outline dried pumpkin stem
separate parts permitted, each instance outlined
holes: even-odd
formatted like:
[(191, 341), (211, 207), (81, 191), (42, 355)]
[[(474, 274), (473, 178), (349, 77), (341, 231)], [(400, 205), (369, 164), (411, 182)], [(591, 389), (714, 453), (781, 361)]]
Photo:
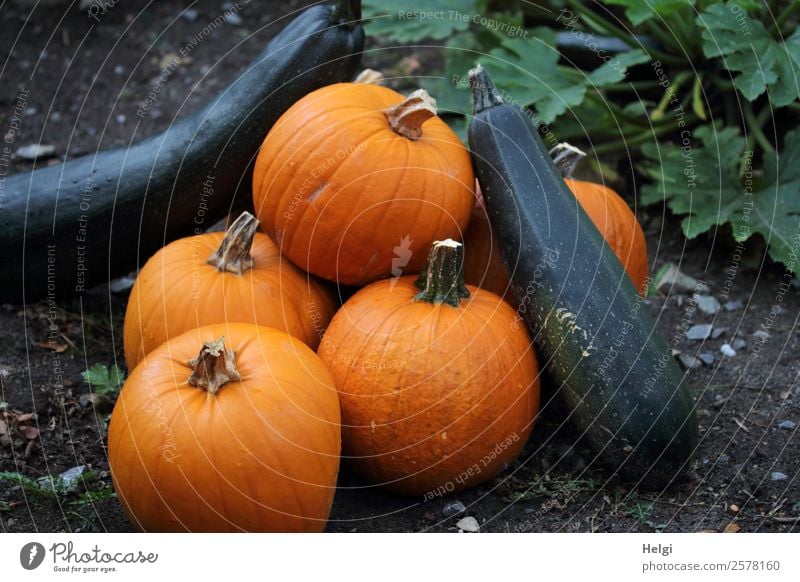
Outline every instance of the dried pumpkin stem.
[(420, 274), (415, 284), (421, 289), (414, 297), (414, 301), (424, 301), (434, 304), (445, 303), (454, 307), (458, 307), (462, 299), (469, 298), (470, 294), (465, 284), (463, 269), (463, 245), (451, 239), (434, 242), (429, 255), (427, 265)]
[(389, 108), (384, 111), (391, 127), (395, 132), (409, 139), (416, 140), (422, 136), (422, 127), (423, 123), (437, 114), (436, 101), (423, 89), (418, 89), (412, 93), (402, 102)]
[(192, 369), (192, 373), (188, 379), (189, 385), (203, 389), (212, 394), (216, 394), (220, 387), (229, 382), (240, 380), (241, 377), (235, 364), (235, 354), (233, 350), (225, 349), (224, 342), (224, 336), (215, 341), (205, 342), (197, 358), (189, 361), (189, 365)]
[(355, 78), (354, 83), (379, 84), (385, 80), (383, 73), (379, 71), (372, 69), (366, 68)]
[(220, 272), (230, 272), (240, 275), (253, 266), (253, 259), (250, 253), (255, 233), (259, 222), (253, 215), (245, 210), (227, 230), (220, 246), (207, 260), (207, 264), (214, 266)]

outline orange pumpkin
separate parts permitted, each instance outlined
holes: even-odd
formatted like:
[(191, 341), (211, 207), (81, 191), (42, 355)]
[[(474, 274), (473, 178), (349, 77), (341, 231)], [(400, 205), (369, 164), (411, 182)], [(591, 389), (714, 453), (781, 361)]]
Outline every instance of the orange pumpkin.
[(132, 523), (142, 530), (157, 532), (190, 531), (323, 531), (334, 496), (340, 456), (340, 417), (338, 400), (330, 375), (318, 357), (306, 345), (282, 331), (243, 323), (208, 325), (176, 337), (150, 353), (125, 382), (114, 408), (108, 434), (109, 463), (117, 495)]
[(254, 208), (266, 232), (277, 243), (282, 253), (303, 269), (324, 278), (346, 284), (361, 285), (383, 277), (418, 271), (424, 266), (426, 252), (434, 240), (459, 236), (467, 223), (473, 202), (474, 178), (469, 154), (457, 136), (436, 116), (435, 101), (422, 89), (405, 98), (389, 88), (367, 83), (345, 83), (323, 87), (300, 100), (281, 117), (265, 139), (256, 163), (253, 181)]
[(124, 325), (124, 350), (128, 368), (132, 370), (145, 355), (169, 339), (196, 327), (221, 322), (248, 322), (284, 330), (315, 348), (336, 307), (336, 302), (328, 290), (287, 261), (281, 259), (279, 251), (266, 235), (256, 232), (258, 222), (250, 213), (243, 213), (225, 233), (207, 233), (175, 241), (158, 251), (143, 267), (137, 278), (128, 301)]
[(318, 351), (329, 369), (341, 397), (344, 453), (349, 457), (356, 471), (372, 482), (404, 494), (430, 496), (472, 487), (490, 479), (516, 460), (530, 434), (539, 404), (539, 381), (537, 361), (525, 326), (519, 323), (513, 309), (499, 297), (487, 291), (463, 284), (460, 243), (446, 241), (434, 244), (428, 266), (416, 283), (414, 276), (376, 282), (357, 292), (335, 315)]
[[(565, 178), (566, 183), (577, 199), (583, 209), (603, 236), (622, 264), (639, 293), (644, 297), (647, 290), (648, 260), (646, 242), (643, 231), (633, 212), (621, 196), (610, 188), (601, 184)], [(503, 262), (498, 243), (494, 236), (480, 196), (478, 202), (474, 207), (469, 225), (464, 234), (465, 254), (465, 276), (467, 283), (474, 284), (508, 298), (510, 293), (508, 272)]]
[(586, 213), (603, 236), (622, 264), (640, 295), (645, 296), (647, 288), (648, 260), (645, 235), (632, 210), (621, 196), (610, 188), (602, 184), (565, 178), (567, 184)]

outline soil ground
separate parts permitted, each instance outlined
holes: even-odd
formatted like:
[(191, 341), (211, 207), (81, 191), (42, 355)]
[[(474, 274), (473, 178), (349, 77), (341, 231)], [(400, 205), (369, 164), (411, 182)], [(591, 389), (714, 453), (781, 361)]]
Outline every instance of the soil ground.
[[(685, 323), (711, 323), (723, 333), (700, 343), (681, 338), (678, 348), (686, 353), (710, 353), (715, 361), (686, 372), (698, 408), (702, 439), (691, 471), (666, 491), (639, 491), (608, 477), (568, 425), (564, 425), (558, 406), (545, 406), (532, 438), (517, 465), (488, 484), (457, 495), (425, 501), (399, 497), (368, 486), (343, 467), (329, 531), (455, 531), (458, 518), (474, 515), (483, 531), (649, 532), (654, 531), (798, 531), (800, 527), (800, 458), (797, 454), (800, 399), (797, 332), (800, 297), (796, 288), (782, 290), (783, 271), (751, 259), (730, 274), (733, 250), (709, 239), (686, 243), (675, 220), (656, 209), (638, 214), (646, 230), (654, 270), (670, 260), (679, 263), (683, 271), (706, 282), (721, 301), (741, 300), (741, 307), (711, 316), (690, 309), (688, 297), (676, 294), (647, 302), (661, 332), (669, 338)], [(243, 4), (240, 23), (226, 22), (201, 43), (166, 80), (149, 115), (140, 120), (136, 113), (171, 56), (225, 9), (221, 1), (198, 1), (196, 19), (178, 17), (181, 3), (130, 1), (116, 5), (96, 21), (76, 9), (66, 12), (62, 4), (29, 15), (27, 7), (7, 3), (0, 12), (0, 45), (9, 56), (0, 72), (4, 88), (0, 97), (0, 128), (7, 132), (19, 94), (24, 91), (27, 103), (13, 139), (15, 147), (40, 142), (54, 145), (61, 159), (127, 143), (137, 122), (140, 134), (160, 131), (176, 117), (195, 108), (227, 83), (277, 29), (276, 25), (249, 36), (297, 6), (294, 2)], [(0, 469), (38, 479), (84, 464), (94, 472), (77, 493), (47, 496), (18, 484), (0, 482), (0, 531), (131, 531), (131, 527), (111, 491), (105, 447), (104, 416), (95, 416), (81, 372), (97, 363), (124, 367), (121, 342), (125, 297), (101, 286), (78, 302), (63, 302), (54, 313), (63, 351), (57, 352), (38, 345), (48, 340), (51, 313), (45, 303), (0, 307), (0, 403), (21, 422), (22, 432), (0, 445)], [(381, 56), (413, 73), (415, 56), (401, 50)], [(746, 343), (732, 359), (723, 357), (719, 348), (736, 336)], [(445, 505), (461, 501), (467, 512), (454, 517), (443, 514)], [(32, 164), (16, 160), (8, 172), (29, 170)], [(38, 427), (39, 437), (24, 438), (25, 427)], [(364, 65), (387, 68), (393, 64), (366, 59)], [(58, 374), (63, 377), (64, 390), (54, 390)], [(752, 335), (760, 330), (770, 333), (766, 340)], [(36, 413), (36, 419), (18, 419), (24, 413)]]

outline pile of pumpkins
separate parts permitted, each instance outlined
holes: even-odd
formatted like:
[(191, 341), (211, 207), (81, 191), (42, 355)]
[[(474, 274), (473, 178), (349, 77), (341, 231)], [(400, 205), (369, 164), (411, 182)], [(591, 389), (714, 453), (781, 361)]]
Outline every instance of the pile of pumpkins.
[[(341, 457), (366, 481), (402, 494), (429, 498), (484, 483), (515, 462), (529, 437), (539, 408), (539, 369), (528, 332), (515, 312), (509, 280), (483, 209), (467, 148), (436, 114), (435, 101), (422, 89), (406, 97), (379, 84), (380, 77), (365, 75), (366, 82), (342, 83), (319, 89), (292, 105), (267, 135), (257, 159), (253, 180), (254, 216), (244, 212), (224, 233), (204, 233), (162, 247), (141, 269), (129, 299), (124, 326), (124, 351), (130, 374), (117, 400), (109, 428), (108, 456), (118, 497), (132, 522), (144, 531), (323, 531), (331, 509)], [(568, 184), (641, 290), (648, 266), (643, 234), (632, 212), (620, 197), (605, 186), (569, 180)], [(338, 293), (361, 287), (340, 306)]]

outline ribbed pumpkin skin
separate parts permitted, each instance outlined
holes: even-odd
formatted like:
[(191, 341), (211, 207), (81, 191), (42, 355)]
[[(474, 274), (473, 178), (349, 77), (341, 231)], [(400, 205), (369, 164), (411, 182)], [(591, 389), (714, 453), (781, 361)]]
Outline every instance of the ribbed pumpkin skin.
[[(346, 284), (361, 285), (396, 273), (419, 271), (424, 264), (428, 248), (434, 240), (459, 237), (468, 220), (473, 200), (474, 177), (467, 149), (441, 119), (434, 117), (422, 124), (423, 136), (413, 141), (394, 132), (382, 111), (405, 100), (403, 96), (385, 87), (361, 83), (343, 83), (318, 89), (299, 101), (282, 116), (265, 139), (256, 163), (253, 180), (254, 208), (262, 226), (286, 256), (303, 269), (324, 278)], [(408, 257), (403, 240), (411, 252), (409, 263), (403, 264)]]
[[(339, 404), (331, 377), (320, 360), (305, 344), (280, 331), (248, 324), (235, 323), (208, 326), (180, 335), (147, 355), (126, 381), (114, 409), (108, 435), (109, 462), (117, 495), (132, 523), (146, 532), (323, 531), (334, 495), (340, 456)], [(223, 336), (228, 349), (233, 349), (242, 380), (227, 383), (214, 395), (186, 383), (192, 371), (186, 362), (196, 357), (203, 343)]]
[(636, 288), (643, 297), (646, 293), (646, 281), (648, 274), (648, 261), (646, 243), (644, 233), (633, 212), (623, 198), (613, 190), (601, 184), (564, 178), (566, 183), (590, 218), (621, 262)]
[(481, 202), (474, 206), (468, 227), (463, 235), (464, 253), (464, 276), (467, 283), (504, 297), (510, 293), (508, 272), (503, 261), (498, 243), (492, 232), (492, 228), (485, 209)]
[(515, 324), (515, 312), (497, 296), (470, 285), (471, 298), (462, 301), (458, 308), (411, 301), (417, 290), (413, 277), (403, 277), (394, 283), (388, 280), (376, 282), (355, 294), (334, 317), (318, 351), (328, 367), (341, 396), (343, 434), (343, 451), (357, 471), (368, 480), (402, 494), (419, 495), (457, 491), (488, 481), (516, 459), (529, 436), (539, 404), (539, 382), (537, 361), (524, 326)]
[(224, 233), (216, 232), (180, 239), (159, 250), (145, 265), (138, 275), (127, 304), (124, 326), (124, 346), (126, 363), (131, 370), (140, 362), (143, 356), (169, 339), (196, 327), (225, 322), (245, 322), (284, 330), (315, 349), (336, 308), (336, 302), (330, 291), (282, 258), (277, 248), (265, 234), (256, 232), (251, 251), (255, 265), (240, 275), (228, 272), (222, 273), (205, 261), (222, 243)]
[[(644, 233), (633, 212), (623, 198), (613, 190), (601, 184), (565, 178), (565, 182), (576, 197), (583, 209), (603, 236), (622, 264), (640, 295), (644, 296), (647, 290), (648, 258)], [(474, 207), (468, 228), (464, 234), (465, 257), (464, 272), (467, 283), (476, 285), (509, 299), (509, 276), (501, 257), (497, 240), (493, 237), (490, 222), (480, 202)]]

